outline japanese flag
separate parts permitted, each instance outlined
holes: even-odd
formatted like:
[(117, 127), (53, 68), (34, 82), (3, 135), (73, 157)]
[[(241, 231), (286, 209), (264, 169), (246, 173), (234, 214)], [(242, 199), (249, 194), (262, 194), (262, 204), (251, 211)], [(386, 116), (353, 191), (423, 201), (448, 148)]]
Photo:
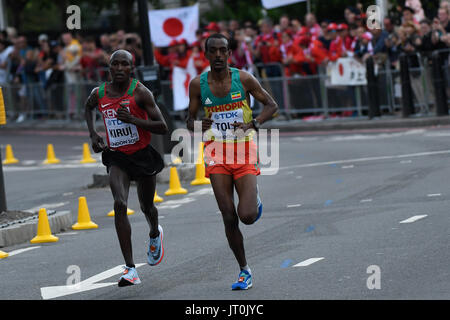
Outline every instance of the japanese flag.
[(197, 71), (195, 67), (193, 57), (191, 56), (187, 64), (187, 68), (181, 68), (176, 66), (173, 68), (172, 81), (173, 88), (174, 106), (175, 111), (183, 110), (187, 108), (189, 104), (189, 85), (191, 80), (197, 75)]
[(188, 7), (182, 7), (173, 9), (153, 10), (149, 10), (149, 22), (152, 40), (155, 46), (160, 47), (167, 47), (172, 40), (178, 40), (182, 38), (186, 39), (189, 44), (196, 42), (195, 33), (199, 26), (199, 7), (197, 3), (196, 5)]

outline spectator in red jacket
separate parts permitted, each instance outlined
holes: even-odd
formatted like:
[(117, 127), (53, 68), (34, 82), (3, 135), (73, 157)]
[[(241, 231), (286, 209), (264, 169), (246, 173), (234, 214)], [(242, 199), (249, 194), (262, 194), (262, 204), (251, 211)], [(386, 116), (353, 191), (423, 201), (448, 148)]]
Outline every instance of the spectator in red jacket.
[[(315, 74), (317, 71), (316, 65), (317, 65), (316, 59), (314, 57), (311, 49), (312, 45), (312, 40), (310, 35), (304, 35), (299, 38), (297, 42), (299, 46), (297, 51), (294, 57), (293, 56), (293, 60), (299, 68), (299, 73), (302, 75), (308, 75)], [(313, 40), (316, 41), (318, 40)]]
[[(267, 63), (274, 62), (271, 58), (271, 56), (269, 52), (271, 47), (274, 46), (276, 40), (278, 40), (278, 35), (273, 29), (273, 25), (270, 19), (267, 18), (262, 21), (260, 26), (261, 34), (257, 36), (254, 43), (255, 47), (255, 52), (256, 58), (260, 59), (263, 63)], [(272, 51), (272, 57), (274, 56)]]
[(322, 31), (320, 26), (317, 22), (316, 16), (312, 13), (309, 13), (305, 15), (305, 25), (308, 31), (308, 32), (313, 40), (316, 39), (322, 35)]

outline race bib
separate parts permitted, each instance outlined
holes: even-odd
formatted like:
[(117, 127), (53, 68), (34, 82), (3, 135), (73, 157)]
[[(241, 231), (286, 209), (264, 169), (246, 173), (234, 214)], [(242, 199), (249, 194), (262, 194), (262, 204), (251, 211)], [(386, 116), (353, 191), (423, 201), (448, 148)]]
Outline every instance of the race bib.
[(133, 144), (139, 141), (139, 135), (137, 129), (135, 125), (129, 123), (125, 123), (121, 121), (116, 118), (110, 118), (105, 120), (107, 135), (108, 133), (108, 138), (111, 148), (117, 148), (122, 146), (127, 145)]
[(213, 135), (218, 139), (228, 140), (231, 139), (233, 140), (237, 138), (234, 132), (234, 126), (231, 125), (236, 122), (243, 122), (243, 109), (237, 109), (232, 111), (220, 112), (213, 112), (211, 118), (214, 121), (211, 127)]

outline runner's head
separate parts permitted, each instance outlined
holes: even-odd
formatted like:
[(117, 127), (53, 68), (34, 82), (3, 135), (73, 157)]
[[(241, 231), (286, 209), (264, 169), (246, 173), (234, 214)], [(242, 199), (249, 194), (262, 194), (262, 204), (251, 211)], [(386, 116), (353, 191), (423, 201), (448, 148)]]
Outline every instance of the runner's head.
[(209, 62), (210, 62), (211, 70), (218, 72), (228, 67), (228, 60), (231, 54), (229, 45), (229, 41), (227, 37), (219, 33), (210, 36), (206, 39), (205, 44), (205, 55)]
[(110, 62), (109, 64), (111, 76), (113, 82), (128, 82), (133, 68), (133, 57), (131, 53), (125, 50), (118, 50), (113, 52), (110, 58)]

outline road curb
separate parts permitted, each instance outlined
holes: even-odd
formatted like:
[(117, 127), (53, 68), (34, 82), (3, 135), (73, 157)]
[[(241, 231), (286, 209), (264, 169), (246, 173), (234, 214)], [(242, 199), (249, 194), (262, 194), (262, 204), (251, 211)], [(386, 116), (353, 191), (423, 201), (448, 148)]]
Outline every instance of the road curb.
[(301, 120), (279, 121), (271, 121), (264, 124), (261, 128), (268, 129), (278, 129), (282, 132), (322, 131), (356, 130), (373, 129), (393, 129), (425, 127), (429, 127), (450, 126), (450, 116), (441, 116), (443, 117), (397, 118), (385, 117), (375, 118), (371, 120), (367, 119), (350, 120), (334, 119), (336, 120), (331, 119), (314, 122), (306, 122)]
[[(181, 165), (176, 165), (179, 178), (181, 182), (185, 183), (189, 183), (195, 179), (195, 164), (179, 164)], [(94, 173), (93, 176), (93, 183), (87, 187), (89, 188), (98, 188), (109, 187), (109, 176), (102, 169), (102, 172)], [(168, 184), (170, 180), (170, 166), (166, 166), (161, 172), (157, 174), (156, 179), (157, 184)]]
[[(0, 229), (0, 247), (6, 247), (30, 241), (37, 233), (37, 229), (38, 219), (37, 218), (20, 223), (16, 223), (10, 226)], [(58, 233), (62, 231), (68, 230), (73, 224), (72, 220), (72, 216), (70, 211), (61, 211), (48, 216), (48, 220), (49, 222), (52, 234)]]

